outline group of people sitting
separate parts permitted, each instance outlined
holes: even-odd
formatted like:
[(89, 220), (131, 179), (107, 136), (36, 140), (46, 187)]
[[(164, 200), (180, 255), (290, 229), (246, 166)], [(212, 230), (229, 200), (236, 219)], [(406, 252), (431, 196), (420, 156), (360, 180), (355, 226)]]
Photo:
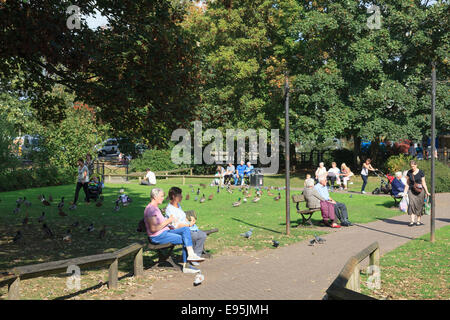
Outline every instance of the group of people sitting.
[(225, 170), (222, 166), (218, 166), (215, 175), (216, 177), (213, 182), (214, 185), (221, 185), (234, 183), (234, 185), (244, 185), (246, 178), (248, 178), (253, 174), (255, 170), (250, 161), (246, 165), (244, 161), (241, 161), (239, 165), (235, 169), (235, 166), (230, 162)]
[(195, 217), (188, 219), (180, 204), (183, 198), (181, 189), (177, 187), (172, 187), (169, 191), (169, 203), (165, 212), (167, 218), (163, 216), (158, 206), (164, 201), (165, 195), (163, 190), (159, 188), (152, 189), (151, 194), (151, 201), (144, 210), (144, 220), (149, 241), (153, 244), (164, 244), (171, 243), (175, 245), (179, 244), (183, 245), (182, 253), (183, 269), (183, 273), (199, 273), (200, 269), (193, 267), (205, 260), (202, 256), (204, 249), (204, 245), (207, 235), (197, 227)]
[[(347, 186), (350, 179), (354, 175), (348, 166), (344, 163), (341, 164), (341, 169), (338, 168), (336, 162), (332, 162), (331, 168), (327, 171), (325, 167), (323, 162), (319, 162), (319, 166), (315, 172), (315, 179), (312, 181), (318, 184), (321, 179), (325, 179), (327, 183), (329, 190), (332, 190), (333, 186), (337, 183), (341, 189), (347, 190)], [(312, 179), (310, 174), (306, 174), (305, 186), (306, 188), (306, 182), (308, 179)]]

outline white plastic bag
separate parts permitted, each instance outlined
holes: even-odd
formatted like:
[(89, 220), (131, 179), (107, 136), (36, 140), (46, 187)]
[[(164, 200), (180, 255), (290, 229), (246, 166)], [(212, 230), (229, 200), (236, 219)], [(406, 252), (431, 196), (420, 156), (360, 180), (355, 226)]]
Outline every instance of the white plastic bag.
[(399, 205), (399, 208), (401, 211), (406, 213), (407, 212), (409, 201), (407, 193), (406, 195), (404, 195)]

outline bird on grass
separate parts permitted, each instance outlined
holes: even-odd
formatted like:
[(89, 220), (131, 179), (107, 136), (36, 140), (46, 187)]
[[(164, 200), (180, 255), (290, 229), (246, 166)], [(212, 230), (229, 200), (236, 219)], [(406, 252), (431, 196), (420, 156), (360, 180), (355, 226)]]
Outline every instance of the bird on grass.
[(73, 228), (75, 228), (79, 226), (79, 222), (77, 221), (75, 222), (71, 225)]
[(197, 193), (198, 196), (200, 193), (200, 188), (198, 188)]
[(101, 196), (96, 203), (96, 207), (101, 207), (103, 204), (104, 198)]
[(198, 201), (198, 196), (196, 196), (194, 200), (194, 201)]
[(244, 204), (245, 203), (247, 203), (247, 198), (245, 196), (243, 199)]
[(64, 235), (62, 240), (65, 242), (71, 242), (72, 238), (71, 230), (69, 230), (71, 229), (67, 230), (66, 234)]
[(68, 215), (66, 213), (61, 210), (63, 209), (58, 209), (58, 212), (59, 216), (65, 217), (66, 216)]
[(50, 206), (51, 205), (49, 201), (46, 200), (44, 196), (42, 196), (42, 198), (41, 202), (46, 206)]
[(54, 235), (51, 229), (44, 223), (42, 227), (43, 231), (44, 231), (45, 235), (46, 236), (50, 238), (53, 238), (54, 236)]
[(22, 240), (22, 234), (20, 230), (18, 231), (17, 232), (14, 238), (13, 239), (13, 243), (17, 243), (21, 238)]
[(115, 204), (114, 211), (117, 212), (120, 210), (120, 201), (118, 198), (115, 202)]
[(272, 240), (273, 246), (273, 247), (277, 248), (278, 247), (280, 243), (278, 241), (274, 240)]
[(248, 239), (249, 238), (253, 235), (252, 234), (253, 228), (250, 229), (250, 230), (244, 233), (240, 234), (242, 236)]
[(106, 233), (106, 226), (105, 224), (101, 230), (100, 230), (98, 238), (101, 239), (103, 239), (105, 237)]
[(88, 226), (87, 231), (89, 232), (93, 232), (95, 229), (93, 223), (92, 223)]
[(31, 205), (31, 202), (26, 199), (26, 197), (24, 197), (23, 202), (23, 203), (27, 208), (31, 207), (32, 203)]
[(190, 195), (188, 194), (187, 193), (185, 200), (189, 200), (190, 199)]
[(21, 205), (22, 204), (24, 200), (20, 197), (20, 198), (17, 199), (16, 202), (17, 205)]
[(57, 207), (59, 208), (57, 209), (62, 209), (60, 208), (64, 207), (64, 197), (62, 197), (60, 202), (59, 202)]
[(204, 190), (206, 187), (206, 185), (202, 183), (200, 185)]
[(77, 208), (76, 204), (73, 203), (69, 208), (69, 210), (75, 210)]
[(221, 187), (217, 186), (217, 191), (215, 192), (220, 193), (220, 188)]
[(272, 194), (268, 189), (267, 194), (268, 196), (272, 196), (275, 194)]
[(238, 201), (234, 202), (232, 205), (233, 207), (237, 207), (241, 205), (241, 198), (238, 198)]
[(256, 198), (253, 198), (252, 202), (256, 203), (256, 202), (260, 201), (261, 198), (257, 195), (257, 196), (254, 197)]
[(204, 193), (203, 195), (200, 199), (200, 203), (204, 203), (206, 200)]
[(211, 194), (208, 198), (208, 200), (213, 200), (213, 194)]
[(275, 201), (279, 201), (281, 198), (281, 194), (279, 193), (277, 194), (279, 195), (274, 198)]
[(22, 221), (22, 225), (24, 226), (28, 224), (29, 220), (28, 212), (27, 211), (26, 216)]
[(41, 216), (38, 218), (38, 222), (41, 223), (44, 221), (45, 217), (45, 212), (42, 212)]

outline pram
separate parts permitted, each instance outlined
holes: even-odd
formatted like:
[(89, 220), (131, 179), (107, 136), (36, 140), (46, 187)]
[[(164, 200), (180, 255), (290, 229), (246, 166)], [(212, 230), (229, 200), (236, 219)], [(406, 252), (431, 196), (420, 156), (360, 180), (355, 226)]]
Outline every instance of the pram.
[(87, 195), (88, 199), (89, 202), (92, 198), (95, 201), (97, 201), (99, 197), (102, 193), (102, 188), (103, 184), (100, 181), (96, 182), (95, 183), (94, 178), (93, 178), (89, 181), (88, 186), (88, 191)]
[(390, 184), (393, 179), (394, 178), (390, 175), (387, 175), (382, 172), (383, 171), (377, 170), (373, 172), (380, 178), (380, 187), (375, 188), (372, 192), (372, 194), (381, 194), (379, 193), (389, 194), (391, 191), (391, 186)]

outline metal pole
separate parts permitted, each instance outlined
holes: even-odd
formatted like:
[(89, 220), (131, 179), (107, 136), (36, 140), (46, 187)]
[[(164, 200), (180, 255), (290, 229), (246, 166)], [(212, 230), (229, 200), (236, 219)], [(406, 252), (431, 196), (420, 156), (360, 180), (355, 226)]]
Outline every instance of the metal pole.
[(431, 193), (431, 224), (430, 241), (435, 243), (435, 159), (434, 155), (435, 151), (435, 135), (436, 137), (435, 128), (435, 111), (436, 89), (436, 63), (432, 61), (432, 94), (431, 117), (431, 122), (432, 120), (431, 127)]
[(289, 135), (289, 90), (288, 73), (286, 73), (285, 78), (285, 165), (286, 197), (286, 234), (289, 235), (290, 233), (290, 157), (289, 140), (290, 142)]

